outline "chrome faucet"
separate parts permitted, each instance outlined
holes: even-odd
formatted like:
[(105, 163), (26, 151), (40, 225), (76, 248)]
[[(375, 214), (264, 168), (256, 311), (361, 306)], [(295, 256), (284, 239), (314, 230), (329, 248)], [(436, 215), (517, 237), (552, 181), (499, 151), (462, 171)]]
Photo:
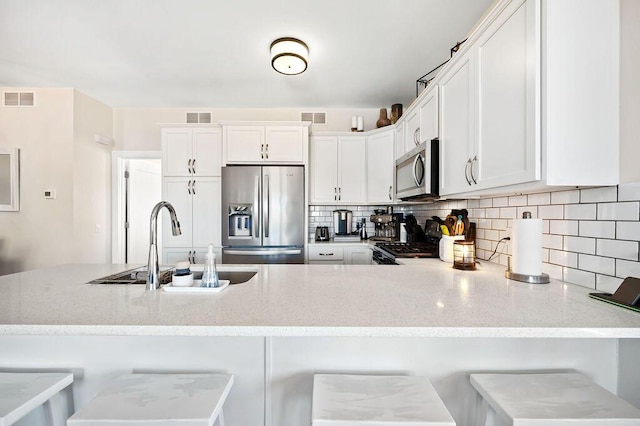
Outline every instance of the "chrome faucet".
[(172, 234), (175, 236), (181, 235), (180, 225), (177, 219), (175, 211), (172, 205), (166, 201), (162, 201), (157, 203), (152, 210), (150, 218), (150, 243), (147, 269), (148, 273), (146, 287), (147, 290), (154, 290), (159, 288), (159, 270), (157, 244), (157, 217), (160, 211), (165, 206), (169, 212), (171, 220)]

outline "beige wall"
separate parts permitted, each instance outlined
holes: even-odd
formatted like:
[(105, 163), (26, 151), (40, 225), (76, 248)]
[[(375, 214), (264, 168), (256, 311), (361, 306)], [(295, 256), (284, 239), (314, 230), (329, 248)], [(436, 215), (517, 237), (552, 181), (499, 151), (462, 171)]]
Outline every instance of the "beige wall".
[(160, 150), (160, 128), (162, 123), (167, 124), (186, 123), (186, 112), (212, 112), (214, 122), (229, 121), (300, 121), (300, 112), (326, 112), (327, 125), (312, 125), (312, 132), (337, 131), (350, 131), (352, 115), (359, 115), (363, 117), (365, 130), (375, 129), (379, 114), (379, 109), (331, 109), (315, 108), (302, 110), (296, 109), (214, 109), (154, 108), (114, 108), (114, 134), (116, 150), (133, 151)]
[(110, 261), (111, 251), (110, 213), (111, 209), (111, 147), (95, 143), (94, 135), (98, 134), (104, 137), (112, 138), (113, 120), (112, 108), (78, 91), (74, 91), (74, 118), (73, 167), (74, 174), (73, 183), (73, 240), (75, 247), (74, 262), (95, 262), (102, 263)]
[[(0, 146), (20, 148), (20, 212), (0, 212), (0, 275), (40, 267), (70, 262), (72, 258), (73, 247), (69, 244), (72, 234), (73, 174), (73, 89), (37, 89), (36, 107), (0, 108)], [(48, 189), (56, 190), (57, 199), (45, 199), (43, 192)]]
[(621, 109), (621, 126), (620, 130), (621, 146), (620, 152), (621, 160), (621, 183), (640, 181), (640, 168), (637, 163), (640, 158), (640, 80), (638, 76), (640, 72), (640, 0), (621, 0), (621, 91), (620, 95)]

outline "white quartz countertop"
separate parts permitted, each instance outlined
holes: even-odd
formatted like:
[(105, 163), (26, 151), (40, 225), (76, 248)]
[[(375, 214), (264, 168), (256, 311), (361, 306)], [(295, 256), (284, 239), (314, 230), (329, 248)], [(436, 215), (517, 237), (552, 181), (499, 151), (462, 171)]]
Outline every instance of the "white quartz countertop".
[(485, 262), (478, 271), (458, 271), (437, 259), (407, 260), (401, 266), (363, 265), (260, 265), (258, 274), (248, 282), (230, 286), (218, 294), (178, 294), (161, 291), (146, 291), (143, 285), (86, 285), (87, 281), (139, 265), (64, 265), (0, 277), (0, 334), (131, 335), (238, 336), (395, 336), (418, 337), (564, 337), (640, 338), (640, 314), (588, 298), (589, 289), (553, 280), (547, 285), (532, 285), (505, 279), (503, 267)]

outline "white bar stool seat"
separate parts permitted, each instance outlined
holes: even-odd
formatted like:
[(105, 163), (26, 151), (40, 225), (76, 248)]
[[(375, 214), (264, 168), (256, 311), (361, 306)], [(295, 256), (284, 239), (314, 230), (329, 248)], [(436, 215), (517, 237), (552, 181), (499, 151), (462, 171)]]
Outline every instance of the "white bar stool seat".
[(49, 424), (55, 424), (57, 417), (50, 400), (73, 383), (73, 375), (69, 373), (44, 373), (0, 372), (0, 426), (12, 425), (37, 407), (44, 405), (45, 415)]
[(414, 376), (352, 375), (328, 374), (317, 374), (314, 376), (312, 406), (312, 426), (352, 426), (356, 425), (379, 426), (455, 426), (455, 422), (430, 382), (426, 377)]
[(165, 426), (169, 425), (212, 426), (217, 419), (220, 426), (224, 426), (223, 405), (233, 384), (233, 376), (226, 374), (128, 374), (115, 379), (107, 388), (68, 419), (67, 426), (93, 426), (110, 425), (127, 426), (142, 425)]
[(539, 374), (470, 374), (471, 385), (478, 391), (475, 419), (477, 425), (576, 426), (580, 425), (603, 426), (615, 425), (624, 426), (640, 425), (640, 410), (593, 382), (582, 374), (574, 373)]

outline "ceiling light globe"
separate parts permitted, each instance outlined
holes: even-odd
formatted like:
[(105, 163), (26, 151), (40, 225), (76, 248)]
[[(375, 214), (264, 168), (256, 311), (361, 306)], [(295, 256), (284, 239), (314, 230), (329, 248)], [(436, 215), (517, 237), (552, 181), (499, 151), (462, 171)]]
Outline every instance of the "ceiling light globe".
[(271, 43), (271, 62), (272, 66), (277, 72), (288, 75), (294, 75), (302, 73), (307, 69), (308, 61), (308, 46), (303, 42), (294, 38), (281, 38)]

